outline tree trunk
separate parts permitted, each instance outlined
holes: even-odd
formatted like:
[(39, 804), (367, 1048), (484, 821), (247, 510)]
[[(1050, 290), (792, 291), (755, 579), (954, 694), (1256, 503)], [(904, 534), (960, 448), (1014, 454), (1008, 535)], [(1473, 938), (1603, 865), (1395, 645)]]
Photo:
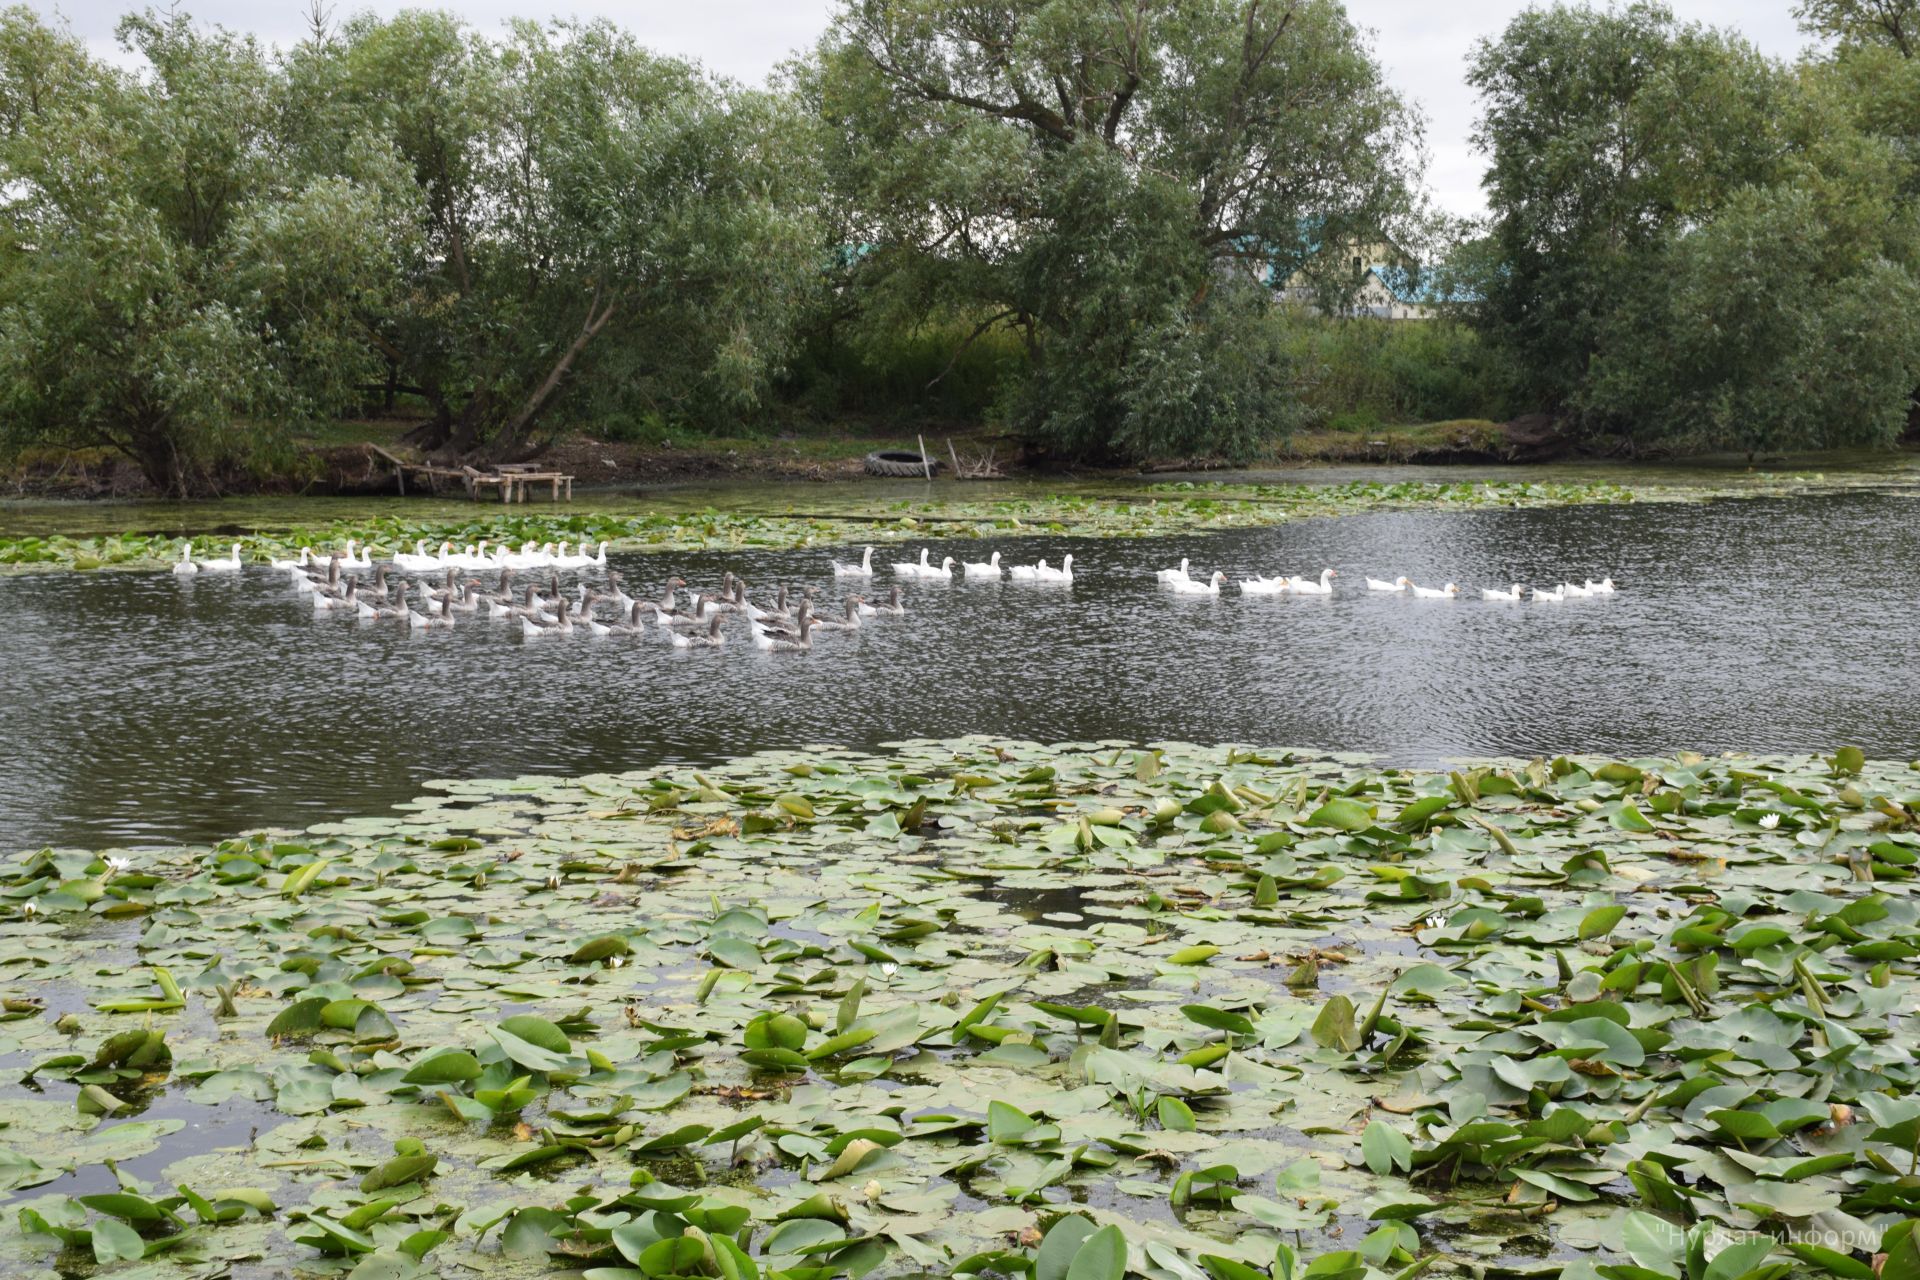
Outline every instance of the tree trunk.
[(426, 452), (432, 452), (445, 446), (453, 434), (453, 421), (450, 407), (444, 394), (435, 388), (425, 393), (433, 410), (433, 416), (402, 436), (402, 442), (418, 447)]
[(526, 434), (560, 387), (579, 356), (611, 319), (619, 303), (618, 296), (608, 299), (603, 308), (596, 288), (579, 332), (513, 418), (508, 421), (493, 441), (492, 452), (499, 456), (523, 448)]
[(194, 495), (191, 479), (163, 422), (143, 416), (132, 426), (129, 439), (116, 443), (119, 450), (135, 463), (149, 484), (163, 497), (186, 499)]

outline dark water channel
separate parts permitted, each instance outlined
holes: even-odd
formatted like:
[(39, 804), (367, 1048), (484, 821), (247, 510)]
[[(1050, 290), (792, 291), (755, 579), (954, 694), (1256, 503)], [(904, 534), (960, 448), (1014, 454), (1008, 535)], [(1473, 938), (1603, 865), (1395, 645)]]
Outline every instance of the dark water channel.
[[(1820, 497), (1522, 511), (1380, 514), (1208, 537), (1094, 542), (1018, 539), (994, 543), (1011, 562), (1075, 553), (1073, 587), (1010, 583), (908, 584), (910, 614), (820, 641), (812, 654), (768, 654), (736, 640), (722, 651), (677, 652), (655, 637), (523, 641), (511, 627), (481, 619), (431, 634), (314, 613), (276, 572), (180, 580), (167, 573), (48, 574), (0, 580), (0, 849), (209, 839), (260, 824), (293, 825), (384, 808), (434, 778), (613, 770), (820, 742), (855, 745), (982, 732), (1047, 740), (1168, 739), (1358, 750), (1417, 765), (1459, 756), (1823, 749), (1853, 743), (1876, 755), (1920, 755), (1920, 510), (1909, 496), (1857, 492)], [(838, 600), (823, 551), (615, 556), (638, 594), (672, 571), (703, 585), (730, 568), (757, 584), (816, 582)], [(1342, 572), (1332, 598), (1179, 598), (1158, 589), (1151, 570), (1185, 557), (1232, 574)], [(1483, 604), (1479, 586), (1612, 574), (1621, 595), (1555, 604)], [(1362, 578), (1405, 573), (1424, 583), (1460, 582), (1469, 598), (1446, 602), (1369, 595)], [(980, 559), (988, 543), (930, 544)]]

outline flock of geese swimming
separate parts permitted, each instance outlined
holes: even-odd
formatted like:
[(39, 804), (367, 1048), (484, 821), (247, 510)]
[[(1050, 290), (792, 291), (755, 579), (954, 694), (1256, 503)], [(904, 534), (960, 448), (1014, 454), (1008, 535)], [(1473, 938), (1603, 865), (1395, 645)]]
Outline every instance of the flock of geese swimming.
[[(923, 548), (918, 560), (890, 564), (895, 583), (884, 600), (859, 589), (846, 596), (839, 616), (816, 615), (813, 588), (793, 592), (783, 585), (765, 608), (749, 600), (747, 583), (729, 570), (713, 591), (695, 592), (679, 576), (669, 578), (657, 598), (636, 598), (626, 592), (621, 575), (607, 566), (607, 542), (593, 550), (566, 542), (490, 548), (486, 541), (457, 552), (449, 542), (430, 553), (423, 539), (413, 549), (380, 560), (354, 539), (343, 550), (323, 555), (303, 546), (297, 558), (267, 562), (310, 599), (315, 616), (340, 611), (366, 621), (395, 621), (416, 630), (453, 627), (460, 619), (481, 617), (513, 625), (528, 639), (559, 635), (643, 635), (657, 629), (676, 649), (725, 645), (729, 619), (745, 620), (753, 645), (768, 650), (809, 650), (816, 632), (857, 630), (869, 619), (906, 613), (899, 581), (1010, 580), (1070, 585), (1075, 580), (1071, 553), (1055, 567), (1042, 558), (1033, 564), (1003, 565), (997, 550), (985, 561), (963, 563), (948, 555), (937, 565)], [(1337, 571), (1327, 567), (1317, 578), (1256, 575), (1237, 584), (1243, 596), (1331, 596)], [(1176, 594), (1218, 596), (1228, 579), (1221, 570), (1199, 580), (1183, 558), (1178, 567), (1155, 571), (1158, 583)], [(195, 559), (190, 541), (172, 571), (179, 576), (237, 573), (245, 566), (237, 542), (226, 557)], [(1440, 600), (1458, 597), (1459, 586), (1423, 587), (1402, 576), (1391, 581), (1367, 577), (1369, 591)], [(1611, 577), (1530, 590), (1533, 601), (1612, 595), (1616, 589)], [(858, 562), (833, 562), (834, 579), (868, 583), (876, 574), (871, 545)], [(560, 574), (572, 570), (599, 572), (605, 585), (592, 587), (583, 579), (564, 589)], [(1510, 588), (1480, 590), (1487, 601), (1521, 601), (1524, 589), (1516, 583)], [(535, 581), (515, 582), (521, 573), (544, 575)]]
[[(1598, 582), (1586, 578), (1582, 584), (1563, 582), (1551, 588), (1524, 587), (1516, 582), (1507, 588), (1481, 588), (1481, 598), (1489, 602), (1531, 600), (1549, 602), (1616, 594), (1617, 588), (1610, 576)], [(1260, 575), (1239, 581), (1239, 591), (1244, 595), (1290, 595), (1323, 596), (1333, 595), (1332, 579), (1338, 576), (1338, 571), (1326, 567), (1318, 578)], [(1179, 595), (1218, 595), (1229, 577), (1221, 570), (1202, 580), (1191, 577), (1188, 560), (1183, 558), (1178, 567), (1156, 570), (1157, 581)], [(1439, 588), (1420, 586), (1403, 575), (1390, 581), (1367, 576), (1366, 585), (1370, 592), (1407, 595), (1421, 599), (1445, 600), (1460, 597), (1461, 589), (1452, 581)]]
[[(350, 539), (344, 550), (323, 556), (304, 546), (297, 558), (268, 561), (271, 568), (287, 573), (292, 586), (309, 597), (315, 616), (341, 611), (365, 621), (391, 621), (418, 630), (453, 627), (461, 619), (482, 618), (516, 625), (526, 639), (563, 635), (643, 635), (656, 628), (676, 648), (718, 647), (728, 642), (724, 624), (731, 618), (745, 619), (754, 646), (770, 650), (809, 650), (816, 632), (859, 629), (867, 619), (906, 613), (898, 585), (880, 601), (850, 593), (840, 617), (816, 617), (812, 590), (792, 593), (783, 585), (771, 607), (756, 606), (747, 596), (748, 583), (729, 571), (716, 591), (681, 595), (687, 581), (671, 576), (658, 598), (635, 598), (626, 592), (621, 575), (607, 566), (605, 541), (591, 555), (584, 545), (571, 552), (567, 543), (489, 549), (486, 541), (456, 553), (450, 543), (429, 554), (423, 539), (413, 550), (377, 560), (370, 549)], [(239, 543), (223, 558), (196, 561), (189, 542), (172, 569), (177, 576), (236, 573), (243, 567)], [(602, 588), (580, 580), (569, 590), (560, 581), (563, 570), (599, 571), (605, 576)], [(545, 571), (541, 580), (517, 584), (515, 574)], [(870, 568), (836, 566), (836, 570), (870, 574)], [(490, 582), (468, 574), (498, 575)]]

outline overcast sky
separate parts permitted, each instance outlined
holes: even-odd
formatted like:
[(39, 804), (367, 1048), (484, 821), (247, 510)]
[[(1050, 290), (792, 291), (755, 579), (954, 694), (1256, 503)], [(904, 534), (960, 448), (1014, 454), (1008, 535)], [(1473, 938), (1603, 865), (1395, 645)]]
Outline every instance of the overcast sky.
[[(1391, 80), (1421, 105), (1427, 115), (1432, 159), (1429, 178), (1436, 200), (1449, 211), (1471, 215), (1484, 208), (1478, 184), (1483, 165), (1468, 143), (1476, 107), (1463, 79), (1465, 59), (1475, 39), (1498, 31), (1513, 14), (1528, 6), (1523, 0), (1347, 0), (1355, 22), (1374, 31), (1376, 47)], [(825, 24), (832, 0), (578, 0), (551, 12), (608, 17), (635, 32), (650, 48), (696, 58), (725, 75), (756, 82), (792, 51), (811, 44)], [(1669, 0), (1680, 17), (1737, 28), (1767, 53), (1789, 58), (1804, 44), (1790, 16), (1791, 0)], [(298, 39), (307, 0), (180, 0), (182, 7), (200, 19), (250, 31), (273, 43)], [(544, 16), (527, 0), (471, 0), (463, 4), (414, 0), (337, 0), (339, 14), (369, 7), (386, 12), (408, 7), (453, 7), (477, 25), (490, 28), (509, 15)], [(112, 49), (112, 26), (133, 0), (64, 0), (57, 7), (78, 33), (105, 53)]]

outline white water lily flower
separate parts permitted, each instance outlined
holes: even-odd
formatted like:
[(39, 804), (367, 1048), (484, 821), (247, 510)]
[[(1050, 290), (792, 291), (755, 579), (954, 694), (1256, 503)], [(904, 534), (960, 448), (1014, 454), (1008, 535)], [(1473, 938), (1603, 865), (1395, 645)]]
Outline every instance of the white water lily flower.
[(884, 1193), (884, 1189), (878, 1180), (870, 1180), (863, 1189), (863, 1194), (866, 1199), (871, 1202), (877, 1201)]
[(21, 909), (23, 916), (31, 917), (38, 914), (37, 906), (33, 902), (28, 902), (23, 904)]
[(132, 866), (132, 860), (128, 857), (120, 855), (109, 855), (103, 860), (110, 873), (119, 874), (128, 871)]
[(1421, 928), (1435, 928), (1440, 927), (1446, 923), (1448, 916), (1447, 910), (1435, 910), (1423, 919)]
[(1777, 828), (1782, 820), (1778, 813), (1769, 813), (1762, 816), (1758, 821), (1759, 825), (1763, 828), (1770, 830)]
[(891, 979), (897, 972), (899, 968), (899, 964), (892, 962), (883, 962), (880, 966), (881, 973), (884, 978)]
[(609, 958), (609, 967), (616, 969), (622, 967), (625, 959), (617, 954)]

